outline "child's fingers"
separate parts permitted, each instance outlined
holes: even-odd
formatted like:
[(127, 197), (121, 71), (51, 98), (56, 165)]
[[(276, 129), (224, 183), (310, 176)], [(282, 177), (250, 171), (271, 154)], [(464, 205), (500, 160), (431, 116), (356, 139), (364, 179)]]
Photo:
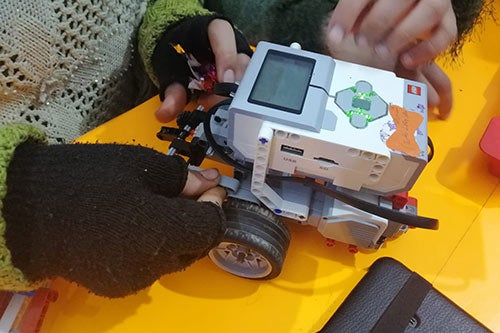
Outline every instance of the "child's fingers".
[(432, 62), (432, 63), (422, 66), (421, 72), (424, 77), (429, 84), (434, 90), (439, 97), (438, 101), (435, 106), (438, 108), (439, 116), (443, 120), (448, 118), (451, 112), (453, 104), (453, 99), (452, 86), (451, 82), (449, 78), (446, 74), (436, 63)]
[(202, 202), (212, 202), (218, 205), (218, 206), (222, 206), (222, 205), (227, 194), (226, 190), (222, 187), (220, 186), (216, 186), (206, 191), (199, 197), (197, 201)]
[(445, 119), (450, 115), (453, 104), (453, 100), (452, 85), (450, 80), (446, 73), (433, 61), (420, 66), (414, 70), (407, 69), (402, 64), (398, 64), (397, 70), (396, 72), (398, 76), (412, 80), (421, 82), (426, 84), (427, 90), (428, 109), (431, 110), (437, 107), (439, 119)]
[(219, 82), (234, 82), (236, 78), (235, 69), (231, 67), (237, 55), (237, 51), (234, 31), (230, 23), (227, 21), (219, 19), (215, 19), (209, 24), (208, 33), (210, 44), (216, 60), (217, 78)]
[(212, 168), (199, 171), (189, 170), (185, 186), (181, 194), (184, 196), (190, 197), (195, 196), (195, 197), (199, 196), (208, 190), (218, 185), (220, 181), (220, 174), (217, 169)]
[(363, 44), (376, 45), (387, 36), (394, 27), (396, 27), (401, 18), (414, 6), (414, 1), (398, 1), (396, 4), (394, 0), (377, 0), (369, 10), (365, 12), (364, 16), (360, 18), (359, 26), (355, 32), (357, 42)]
[[(456, 35), (456, 27), (453, 9), (449, 0), (421, 0), (395, 28), (387, 37), (384, 42), (385, 46), (394, 54), (398, 54), (406, 49), (410, 47), (418, 41), (424, 41), (432, 38), (431, 42), (435, 44), (427, 44), (427, 50), (433, 54), (438, 54), (442, 51), (452, 42)], [(426, 61), (434, 59), (428, 55)], [(429, 49), (432, 45), (433, 49)]]
[(339, 0), (330, 18), (328, 28), (330, 29), (334, 26), (340, 26), (345, 32), (350, 32), (353, 28), (360, 15), (365, 9), (368, 6), (372, 3), (372, 0), (359, 0), (355, 1), (349, 0)]
[(174, 82), (166, 88), (164, 98), (160, 107), (156, 110), (155, 115), (158, 121), (165, 123), (170, 121), (176, 118), (179, 113), (183, 110), (187, 102), (187, 94), (185, 89), (180, 83)]
[(457, 33), (457, 28), (455, 16), (452, 11), (451, 15), (447, 15), (440, 26), (439, 25), (429, 38), (419, 43), (401, 55), (400, 60), (403, 65), (408, 68), (415, 68), (437, 57), (441, 53), (456, 39)]
[(238, 53), (236, 43), (234, 31), (230, 23), (224, 20), (216, 19), (210, 23), (208, 30), (209, 39), (215, 58), (216, 64), (217, 78), (219, 82), (234, 82), (240, 80), (243, 76), (250, 59), (249, 56), (243, 53)]

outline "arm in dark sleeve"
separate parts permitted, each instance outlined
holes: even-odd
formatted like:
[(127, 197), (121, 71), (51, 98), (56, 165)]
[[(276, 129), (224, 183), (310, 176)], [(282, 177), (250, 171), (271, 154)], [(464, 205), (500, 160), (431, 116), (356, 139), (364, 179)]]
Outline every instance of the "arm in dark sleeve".
[(17, 148), (7, 170), (7, 193), (3, 201), (2, 213), (6, 223), (5, 239), (15, 267), (20, 270), (29, 281), (37, 281), (57, 277), (76, 282), (98, 295), (110, 297), (119, 297), (131, 294), (149, 286), (162, 275), (184, 269), (207, 254), (209, 250), (220, 242), (225, 230), (225, 219), (221, 208), (214, 204), (179, 197), (187, 178), (187, 164), (179, 157), (167, 156), (146, 147), (111, 144), (84, 144), (48, 146), (39, 144), (25, 143)]

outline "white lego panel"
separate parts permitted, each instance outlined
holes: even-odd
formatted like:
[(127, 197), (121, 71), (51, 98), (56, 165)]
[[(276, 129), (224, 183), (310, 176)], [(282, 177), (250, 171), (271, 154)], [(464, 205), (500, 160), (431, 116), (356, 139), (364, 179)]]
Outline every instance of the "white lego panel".
[(265, 205), (274, 212), (279, 215), (297, 220), (305, 221), (309, 215), (309, 202), (302, 204), (285, 200), (272, 188), (265, 182), (268, 169), (267, 167), (270, 150), (273, 138), (273, 131), (267, 122), (263, 122), (262, 126), (257, 137), (255, 138), (257, 145), (253, 169), (251, 187), (251, 192)]
[(239, 113), (234, 115), (231, 135), (228, 137), (230, 147), (243, 155), (247, 161), (253, 161), (255, 156), (258, 143), (257, 139), (262, 126), (263, 120), (246, 114), (241, 114)]
[(382, 175), (389, 161), (388, 156), (374, 154), (373, 152), (364, 151), (330, 142), (312, 138), (305, 133), (298, 134), (286, 131), (281, 125), (274, 124), (275, 133), (269, 161), (269, 168), (275, 170), (292, 174), (297, 173), (329, 181), (337, 185), (355, 190), (359, 190), (364, 184), (376, 183)]
[(232, 145), (238, 151), (243, 153), (247, 160), (252, 161), (257, 154), (256, 147), (260, 144), (257, 138), (259, 134), (255, 134), (257, 126), (265, 124), (273, 131), (269, 146), (268, 168), (278, 171), (291, 174), (298, 173), (330, 181), (342, 187), (358, 190), (365, 184), (372, 184), (377, 182), (382, 176), (389, 161), (389, 150), (383, 145), (381, 151), (384, 155), (369, 151), (361, 151), (352, 147), (339, 145), (335, 141), (337, 136), (335, 132), (323, 130), (319, 133), (302, 130), (275, 123), (258, 121), (246, 115), (238, 114), (234, 117), (236, 127), (234, 131), (236, 138)]
[(420, 174), (424, 166), (418, 159), (410, 159), (400, 154), (393, 153), (391, 156), (391, 160), (384, 173), (391, 176), (381, 177), (377, 183), (370, 184), (370, 183), (363, 185), (364, 188), (388, 194), (392, 194), (405, 191), (403, 190), (405, 189), (409, 190)]
[(337, 118), (337, 124), (334, 131), (331, 135), (335, 137), (335, 142), (344, 145), (363, 151), (368, 151), (387, 156), (389, 155), (389, 150), (385, 144), (379, 139), (380, 135), (380, 130), (383, 125), (391, 116), (388, 114), (367, 124), (366, 128), (360, 129), (351, 125), (349, 117), (345, 114), (335, 102), (336, 94), (340, 91), (355, 87), (357, 82), (364, 81), (369, 83), (372, 87), (373, 91), (381, 97), (387, 104), (402, 105), (404, 88), (403, 81), (396, 77), (394, 73), (375, 69), (368, 67), (336, 60), (336, 65), (330, 90), (326, 108), (326, 112), (333, 112)]

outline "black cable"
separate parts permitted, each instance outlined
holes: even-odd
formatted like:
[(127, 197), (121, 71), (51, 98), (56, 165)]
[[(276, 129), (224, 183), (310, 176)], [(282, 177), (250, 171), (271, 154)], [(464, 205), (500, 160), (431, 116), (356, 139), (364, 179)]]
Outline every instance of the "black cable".
[(428, 156), (428, 163), (433, 159), (434, 155), (434, 146), (432, 141), (430, 137), (428, 135), (428, 145), (429, 149)]
[(339, 200), (346, 204), (377, 216), (385, 218), (392, 221), (414, 227), (437, 230), (439, 224), (437, 219), (415, 215), (406, 214), (399, 211), (383, 207), (366, 201), (338, 190), (335, 185), (329, 184), (324, 185), (317, 183), (314, 179), (308, 178), (304, 178), (284, 176), (268, 175), (268, 179), (272, 181), (289, 182), (299, 183)]
[[(284, 182), (292, 182), (299, 183), (339, 200), (350, 206), (383, 218), (399, 223), (414, 227), (438, 230), (438, 221), (437, 219), (407, 214), (395, 210), (382, 207), (363, 200), (336, 189), (336, 186), (328, 184), (323, 186), (310, 178), (303, 178), (287, 176), (266, 175), (266, 179), (273, 181)], [(226, 153), (223, 147), (216, 142), (211, 131), (210, 124), (211, 117), (213, 116), (219, 107), (230, 105), (232, 99), (228, 98), (216, 104), (209, 109), (203, 123), (205, 135), (208, 142), (217, 154), (221, 157), (223, 161), (238, 169), (252, 173), (253, 169), (241, 164)], [(433, 152), (432, 142), (429, 137), (429, 145), (431, 148), (431, 152)]]
[(216, 104), (210, 108), (207, 112), (207, 116), (203, 122), (204, 133), (209, 144), (219, 156), (223, 161), (232, 166), (243, 171), (253, 172), (252, 168), (250, 168), (242, 164), (235, 160), (227, 154), (222, 146), (217, 143), (211, 131), (210, 124), (210, 120), (219, 107), (230, 105), (232, 98), (228, 98)]

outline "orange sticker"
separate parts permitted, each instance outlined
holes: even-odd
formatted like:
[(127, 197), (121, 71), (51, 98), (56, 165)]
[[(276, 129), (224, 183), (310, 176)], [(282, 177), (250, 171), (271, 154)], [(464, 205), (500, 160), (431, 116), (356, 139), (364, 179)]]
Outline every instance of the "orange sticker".
[(387, 147), (394, 150), (400, 151), (415, 157), (420, 154), (420, 149), (414, 135), (415, 132), (423, 121), (423, 116), (415, 112), (412, 112), (402, 107), (395, 105), (390, 105), (389, 111), (395, 123), (396, 130), (388, 139), (386, 143)]

